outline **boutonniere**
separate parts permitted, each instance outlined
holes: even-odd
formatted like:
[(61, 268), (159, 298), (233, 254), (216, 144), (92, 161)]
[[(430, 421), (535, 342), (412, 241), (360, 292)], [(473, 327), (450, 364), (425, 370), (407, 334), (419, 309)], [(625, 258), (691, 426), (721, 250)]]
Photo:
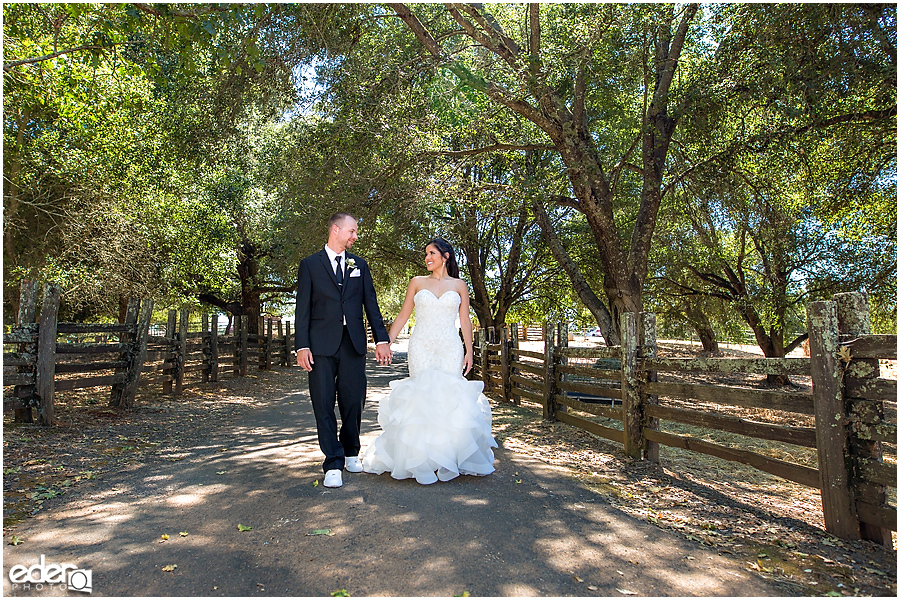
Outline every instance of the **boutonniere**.
[(346, 263), (348, 270), (352, 270), (356, 268), (356, 262), (354, 258), (349, 258), (346, 262)]

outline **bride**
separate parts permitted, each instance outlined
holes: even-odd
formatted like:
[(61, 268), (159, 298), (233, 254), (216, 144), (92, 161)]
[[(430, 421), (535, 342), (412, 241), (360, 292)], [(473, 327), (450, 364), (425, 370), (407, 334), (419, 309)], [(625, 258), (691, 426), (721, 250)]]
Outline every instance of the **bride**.
[[(389, 332), (390, 341), (394, 342), (415, 308), (417, 317), (408, 348), (409, 378), (390, 382), (391, 394), (378, 408), (378, 421), (383, 431), (367, 450), (363, 462), (363, 471), (378, 474), (389, 472), (394, 479), (414, 478), (421, 484), (448, 481), (460, 475), (486, 475), (494, 471), (492, 448), (497, 446), (491, 434), (491, 415), (488, 399), (482, 394), (483, 382), (468, 381), (462, 376), (473, 367), (473, 337), (469, 309), (469, 297), (466, 283), (461, 279), (452, 246), (440, 237), (425, 246), (425, 263), (430, 275), (413, 278), (409, 283), (403, 305)], [(465, 351), (456, 324), (457, 316), (462, 329)]]

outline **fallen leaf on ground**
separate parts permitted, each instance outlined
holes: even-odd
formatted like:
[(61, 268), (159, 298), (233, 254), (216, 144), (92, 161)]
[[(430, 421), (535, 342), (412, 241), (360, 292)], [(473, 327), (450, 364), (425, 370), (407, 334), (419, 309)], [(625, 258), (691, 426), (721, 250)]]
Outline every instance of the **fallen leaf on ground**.
[(13, 535), (9, 541), (9, 545), (17, 546), (18, 545), (23, 543), (24, 541), (16, 535)]
[(306, 536), (310, 536), (325, 535), (331, 536), (334, 535), (331, 531), (330, 529), (318, 529), (306, 534)]
[(238, 530), (242, 532), (248, 531), (252, 529), (252, 526), (245, 526), (239, 523), (237, 526)]
[(615, 590), (624, 595), (636, 595), (636, 592), (631, 591), (617, 588)]
[(318, 487), (319, 483), (319, 481), (317, 480), (315, 480), (312, 485), (314, 486), (312, 487)]
[(340, 589), (331, 593), (332, 598), (333, 597), (350, 597), (350, 594), (345, 590), (347, 589)]
[(184, 531), (183, 531), (178, 534), (182, 537), (187, 537), (189, 535), (188, 532)]
[(177, 564), (171, 564), (163, 567), (162, 570), (167, 572), (171, 572), (175, 570), (177, 568)]
[(575, 581), (580, 583), (583, 582), (584, 582), (584, 580), (576, 575), (577, 576), (573, 576)]
[(169, 539), (169, 535), (167, 534), (162, 534), (161, 536), (160, 543), (161, 543)]

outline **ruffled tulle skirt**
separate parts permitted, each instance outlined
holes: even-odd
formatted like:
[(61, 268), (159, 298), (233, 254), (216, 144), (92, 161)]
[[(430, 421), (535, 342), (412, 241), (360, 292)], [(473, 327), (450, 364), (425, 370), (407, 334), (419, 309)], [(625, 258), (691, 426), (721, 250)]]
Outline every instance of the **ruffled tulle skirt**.
[(448, 481), (460, 475), (486, 475), (494, 471), (492, 448), (498, 447), (491, 433), (491, 412), (487, 398), (482, 394), (483, 382), (465, 380), (462, 376), (432, 369), (421, 372), (415, 377), (392, 381), (390, 397), (380, 403), (377, 420), (384, 431), (367, 449), (363, 458), (363, 471), (378, 474), (389, 472), (394, 479), (414, 478), (421, 484)]

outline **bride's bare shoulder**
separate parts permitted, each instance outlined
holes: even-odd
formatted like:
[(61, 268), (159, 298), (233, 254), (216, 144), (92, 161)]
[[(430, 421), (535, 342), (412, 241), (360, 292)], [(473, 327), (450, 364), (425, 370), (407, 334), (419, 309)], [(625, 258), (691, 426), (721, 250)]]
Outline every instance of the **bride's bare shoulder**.
[(408, 285), (408, 290), (416, 292), (423, 288), (423, 281), (427, 279), (427, 276), (414, 276), (410, 281)]

